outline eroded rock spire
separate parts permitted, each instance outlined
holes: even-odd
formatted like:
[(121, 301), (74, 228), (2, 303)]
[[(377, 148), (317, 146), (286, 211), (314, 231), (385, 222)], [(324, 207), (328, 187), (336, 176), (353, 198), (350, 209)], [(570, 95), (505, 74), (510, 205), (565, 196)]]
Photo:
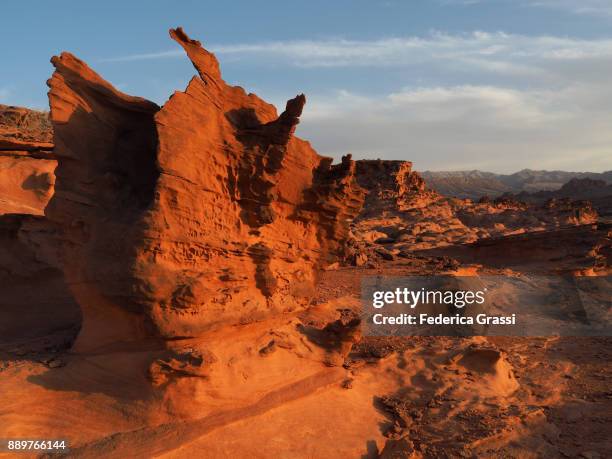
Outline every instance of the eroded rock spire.
[(182, 46), (198, 72), (184, 92), (176, 92), (161, 108), (147, 100), (122, 94), (69, 52), (51, 60), (56, 70), (48, 84), (58, 163), (56, 193), (47, 210), (48, 217), (63, 228), (63, 261), (67, 277), (84, 312), (84, 325), (75, 349), (90, 349), (121, 340), (132, 340), (150, 336), (166, 338), (191, 337), (219, 325), (245, 323), (308, 305), (319, 267), (334, 260), (342, 252), (350, 220), (360, 209), (364, 195), (354, 179), (354, 164), (347, 158), (342, 165), (333, 166), (330, 159), (319, 156), (308, 143), (293, 135), (306, 100), (303, 94), (289, 101), (280, 117), (272, 105), (222, 80), (217, 59), (178, 28), (170, 31), (170, 36)]

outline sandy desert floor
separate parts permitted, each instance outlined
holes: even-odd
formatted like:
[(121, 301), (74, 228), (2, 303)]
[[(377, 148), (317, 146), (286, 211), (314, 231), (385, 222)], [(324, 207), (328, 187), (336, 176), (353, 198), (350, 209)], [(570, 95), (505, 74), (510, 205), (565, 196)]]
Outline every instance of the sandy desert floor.
[[(261, 353), (270, 333), (292, 335), (289, 327), (297, 318), (290, 316), (227, 330), (178, 345), (197, 346), (203, 342), (220, 360), (237, 364), (210, 374), (205, 391), (198, 391), (195, 399), (192, 385), (176, 389), (167, 400), (145, 380), (147, 362), (163, 348), (153, 341), (147, 349), (130, 349), (129, 343), (114, 349), (103, 349), (83, 355), (65, 349), (75, 333), (62, 325), (60, 316), (45, 329), (32, 330), (32, 322), (23, 322), (33, 332), (27, 340), (3, 340), (0, 367), (0, 437), (68, 437), (73, 447), (70, 457), (364, 457), (567, 457), (604, 458), (611, 448), (612, 375), (610, 338), (523, 338), (367, 337), (356, 343), (340, 366), (312, 354), (299, 352), (279, 339), (269, 352)], [(315, 312), (356, 307), (360, 277), (378, 271), (401, 273), (410, 269), (395, 264), (375, 270), (352, 268), (325, 271), (320, 282)], [(181, 401), (207, 407), (185, 416)], [(24, 311), (36, 305), (44, 310), (46, 303), (34, 301), (20, 306)], [(63, 321), (73, 320), (67, 310)]]

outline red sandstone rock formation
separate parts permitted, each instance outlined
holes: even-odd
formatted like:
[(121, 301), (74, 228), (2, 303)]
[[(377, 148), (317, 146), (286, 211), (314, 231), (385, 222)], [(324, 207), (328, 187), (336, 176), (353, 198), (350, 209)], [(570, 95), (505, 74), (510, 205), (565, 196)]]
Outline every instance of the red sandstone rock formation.
[(556, 230), (560, 228), (596, 223), (599, 214), (588, 202), (564, 200), (553, 201), (543, 204), (521, 202), (507, 197), (501, 197), (494, 200), (484, 198), (475, 203), (468, 199), (448, 198), (428, 189), (424, 180), (418, 173), (411, 170), (412, 163), (401, 161), (364, 160), (357, 162), (357, 180), (366, 192), (365, 206), (352, 225), (353, 238), (350, 242), (346, 260), (350, 265), (374, 267), (378, 261), (410, 256), (416, 251), (458, 244), (472, 243), (477, 241), (517, 234)]
[(9, 150), (16, 151), (39, 151), (41, 155), (48, 154), (53, 147), (52, 140), (53, 135), (47, 113), (41, 112), (20, 107), (8, 106), (0, 104), (0, 150), (5, 151)]
[(63, 255), (64, 271), (85, 314), (77, 349), (152, 335), (170, 338), (194, 336), (216, 325), (251, 322), (277, 313), (303, 307), (309, 302), (318, 268), (332, 262), (342, 252), (349, 221), (361, 208), (363, 194), (354, 179), (355, 165), (347, 156), (338, 166), (317, 154), (308, 143), (293, 135), (306, 100), (303, 94), (287, 102), (286, 110), (278, 117), (274, 107), (239, 87), (231, 87), (222, 80), (217, 59), (179, 29), (170, 31), (171, 37), (183, 47), (198, 72), (184, 92), (175, 92), (162, 108), (147, 100), (122, 94), (72, 54), (64, 53), (51, 60), (56, 69), (48, 84), (58, 169), (55, 195), (45, 211), (49, 219), (61, 227), (64, 234)]
[[(361, 269), (326, 270), (317, 288), (316, 306), (293, 314), (273, 314), (306, 303), (318, 265), (329, 263), (343, 250), (347, 221), (355, 215), (363, 197), (354, 177), (367, 189), (369, 208), (353, 228), (362, 241), (367, 235), (383, 260), (379, 273), (405, 276), (457, 272), (458, 259), (473, 273), (554, 272), (577, 275), (610, 275), (610, 225), (594, 225), (508, 236), (514, 229), (535, 230), (594, 218), (588, 208), (557, 200), (539, 209), (507, 199), (479, 202), (447, 199), (427, 190), (421, 177), (403, 162), (353, 162), (347, 157), (337, 167), (291, 135), (304, 104), (303, 96), (290, 101), (285, 112), (277, 118), (272, 107), (221, 82), (216, 60), (178, 30), (172, 33), (186, 49), (201, 75), (162, 107), (119, 93), (70, 54), (56, 59), (51, 95), (60, 161), (57, 195), (48, 209), (51, 222), (38, 215), (0, 215), (0, 395), (0, 436), (70, 438), (70, 457), (189, 457), (201, 455), (241, 457), (252, 452), (254, 443), (282, 431), (280, 440), (266, 445), (265, 456), (356, 457), (380, 453), (380, 457), (464, 457), (500, 454), (549, 456), (581, 456), (584, 438), (606, 439), (609, 339), (503, 339), (426, 337), (360, 337), (357, 314)], [(88, 354), (58, 353), (70, 345), (80, 322), (74, 295), (86, 313), (79, 349), (97, 348)], [(432, 247), (443, 243), (456, 244), (438, 253), (414, 254), (416, 244)], [(582, 456), (602, 455), (610, 449), (604, 441), (591, 444)], [(191, 338), (219, 322), (251, 321), (266, 316), (266, 320), (215, 329)], [(132, 342), (148, 334), (179, 339)], [(470, 237), (484, 239), (478, 244), (460, 245)], [(55, 248), (61, 249), (63, 262), (58, 265)]]
[(418, 207), (428, 204), (432, 198), (438, 198), (437, 193), (427, 190), (425, 182), (418, 173), (412, 171), (412, 163), (408, 161), (380, 160), (359, 160), (357, 164), (357, 179), (359, 183), (367, 192), (364, 208), (361, 217), (377, 214), (387, 211), (399, 211), (409, 208)]
[(34, 111), (19, 107), (0, 105), (0, 215), (10, 213), (41, 214), (53, 192), (54, 178), (53, 171), (56, 165), (51, 152), (53, 147), (51, 126), (46, 113)]

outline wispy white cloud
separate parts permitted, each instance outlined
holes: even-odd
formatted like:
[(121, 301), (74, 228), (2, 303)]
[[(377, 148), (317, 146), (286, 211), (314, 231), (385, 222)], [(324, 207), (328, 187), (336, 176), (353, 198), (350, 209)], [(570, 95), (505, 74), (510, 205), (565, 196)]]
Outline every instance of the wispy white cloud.
[(511, 4), (516, 6), (542, 8), (547, 8), (565, 11), (575, 14), (601, 15), (612, 16), (612, 2), (609, 0), (437, 0), (438, 4), (453, 6), (476, 6), (484, 4)]
[(185, 55), (184, 51), (180, 49), (174, 49), (176, 50), (171, 50), (155, 52), (138, 54), (134, 54), (130, 55), (99, 59), (98, 62), (128, 62), (132, 61), (153, 60), (161, 59), (174, 58), (180, 57)]
[[(340, 39), (251, 43), (211, 46), (223, 64), (237, 59), (248, 66), (292, 66), (314, 70), (344, 67), (371, 74), (399, 68), (406, 79), (383, 93), (371, 94), (368, 88), (332, 91), (323, 81), (310, 96), (298, 133), (310, 140), (321, 153), (338, 156), (350, 151), (360, 157), (375, 157), (413, 160), (417, 168), (444, 169), (478, 168), (509, 172), (523, 168), (612, 169), (612, 92), (608, 75), (612, 74), (612, 39), (583, 39), (553, 36), (532, 36), (478, 32), (455, 35), (437, 32), (421, 37), (391, 37), (374, 40), (350, 40)], [(121, 57), (125, 60), (159, 59), (182, 56), (182, 51), (172, 51)]]
[(323, 97), (312, 97), (307, 105), (298, 133), (311, 141), (321, 153), (338, 157), (350, 151), (358, 158), (410, 159), (418, 169), (467, 169), (476, 168), (506, 172), (512, 172), (525, 167), (577, 170), (612, 170), (612, 112), (606, 108), (612, 106), (612, 89), (606, 85), (594, 86), (577, 83), (561, 90), (533, 89), (520, 90), (502, 87), (465, 85), (441, 87), (407, 88), (383, 97), (371, 97), (343, 91)]
[[(538, 71), (537, 66), (543, 61), (565, 61), (592, 58), (603, 58), (612, 59), (612, 39), (598, 39), (588, 40), (564, 37), (515, 35), (501, 32), (491, 33), (477, 31), (467, 34), (451, 35), (437, 31), (423, 37), (392, 37), (373, 40), (353, 40), (339, 39), (287, 41), (218, 45), (208, 47), (223, 60), (255, 60), (260, 66), (273, 61), (281, 61), (285, 64), (301, 67), (401, 67), (427, 63), (450, 65), (464, 64), (468, 67), (475, 66), (489, 72), (530, 74)], [(130, 55), (102, 59), (103, 62), (122, 62), (174, 58), (184, 56), (181, 49)]]
[(543, 7), (564, 10), (575, 14), (604, 15), (612, 16), (612, 2), (609, 0), (525, 0), (525, 5), (536, 7)]

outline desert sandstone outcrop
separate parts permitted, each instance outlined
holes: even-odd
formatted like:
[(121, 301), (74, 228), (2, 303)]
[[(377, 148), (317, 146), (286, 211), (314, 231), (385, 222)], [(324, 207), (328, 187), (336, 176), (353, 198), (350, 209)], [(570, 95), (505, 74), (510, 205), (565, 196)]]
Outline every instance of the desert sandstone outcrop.
[(278, 117), (274, 107), (239, 87), (228, 86), (222, 79), (217, 59), (179, 29), (171, 30), (171, 37), (182, 46), (198, 72), (184, 92), (175, 92), (163, 106), (119, 92), (76, 57), (65, 52), (51, 60), (56, 69), (48, 84), (57, 160), (55, 194), (45, 213), (63, 231), (62, 257), (65, 274), (85, 314), (77, 349), (148, 336), (171, 338), (194, 336), (217, 325), (247, 323), (285, 311), (300, 309), (310, 301), (318, 268), (334, 262), (341, 253), (348, 234), (348, 221), (360, 211), (363, 193), (354, 178), (355, 164), (347, 157), (338, 165), (316, 153), (309, 144), (293, 135), (306, 100), (302, 94), (287, 102), (286, 110)]
[(405, 161), (359, 160), (357, 164), (357, 181), (367, 193), (364, 208), (352, 224), (351, 255), (348, 260), (350, 264), (365, 265), (367, 257), (357, 255), (373, 251), (389, 259), (399, 254), (458, 244), (467, 244), (494, 238), (527, 233), (552, 231), (567, 227), (594, 224), (598, 218), (598, 213), (588, 201), (573, 201), (569, 199), (527, 203), (511, 198), (500, 197), (493, 200), (485, 197), (476, 202), (471, 200), (446, 197), (429, 188), (419, 173), (411, 170), (412, 163)]
[(20, 107), (0, 105), (0, 214), (17, 213), (42, 215), (44, 209), (53, 192), (55, 163), (52, 152), (52, 130), (47, 113), (35, 111)]

